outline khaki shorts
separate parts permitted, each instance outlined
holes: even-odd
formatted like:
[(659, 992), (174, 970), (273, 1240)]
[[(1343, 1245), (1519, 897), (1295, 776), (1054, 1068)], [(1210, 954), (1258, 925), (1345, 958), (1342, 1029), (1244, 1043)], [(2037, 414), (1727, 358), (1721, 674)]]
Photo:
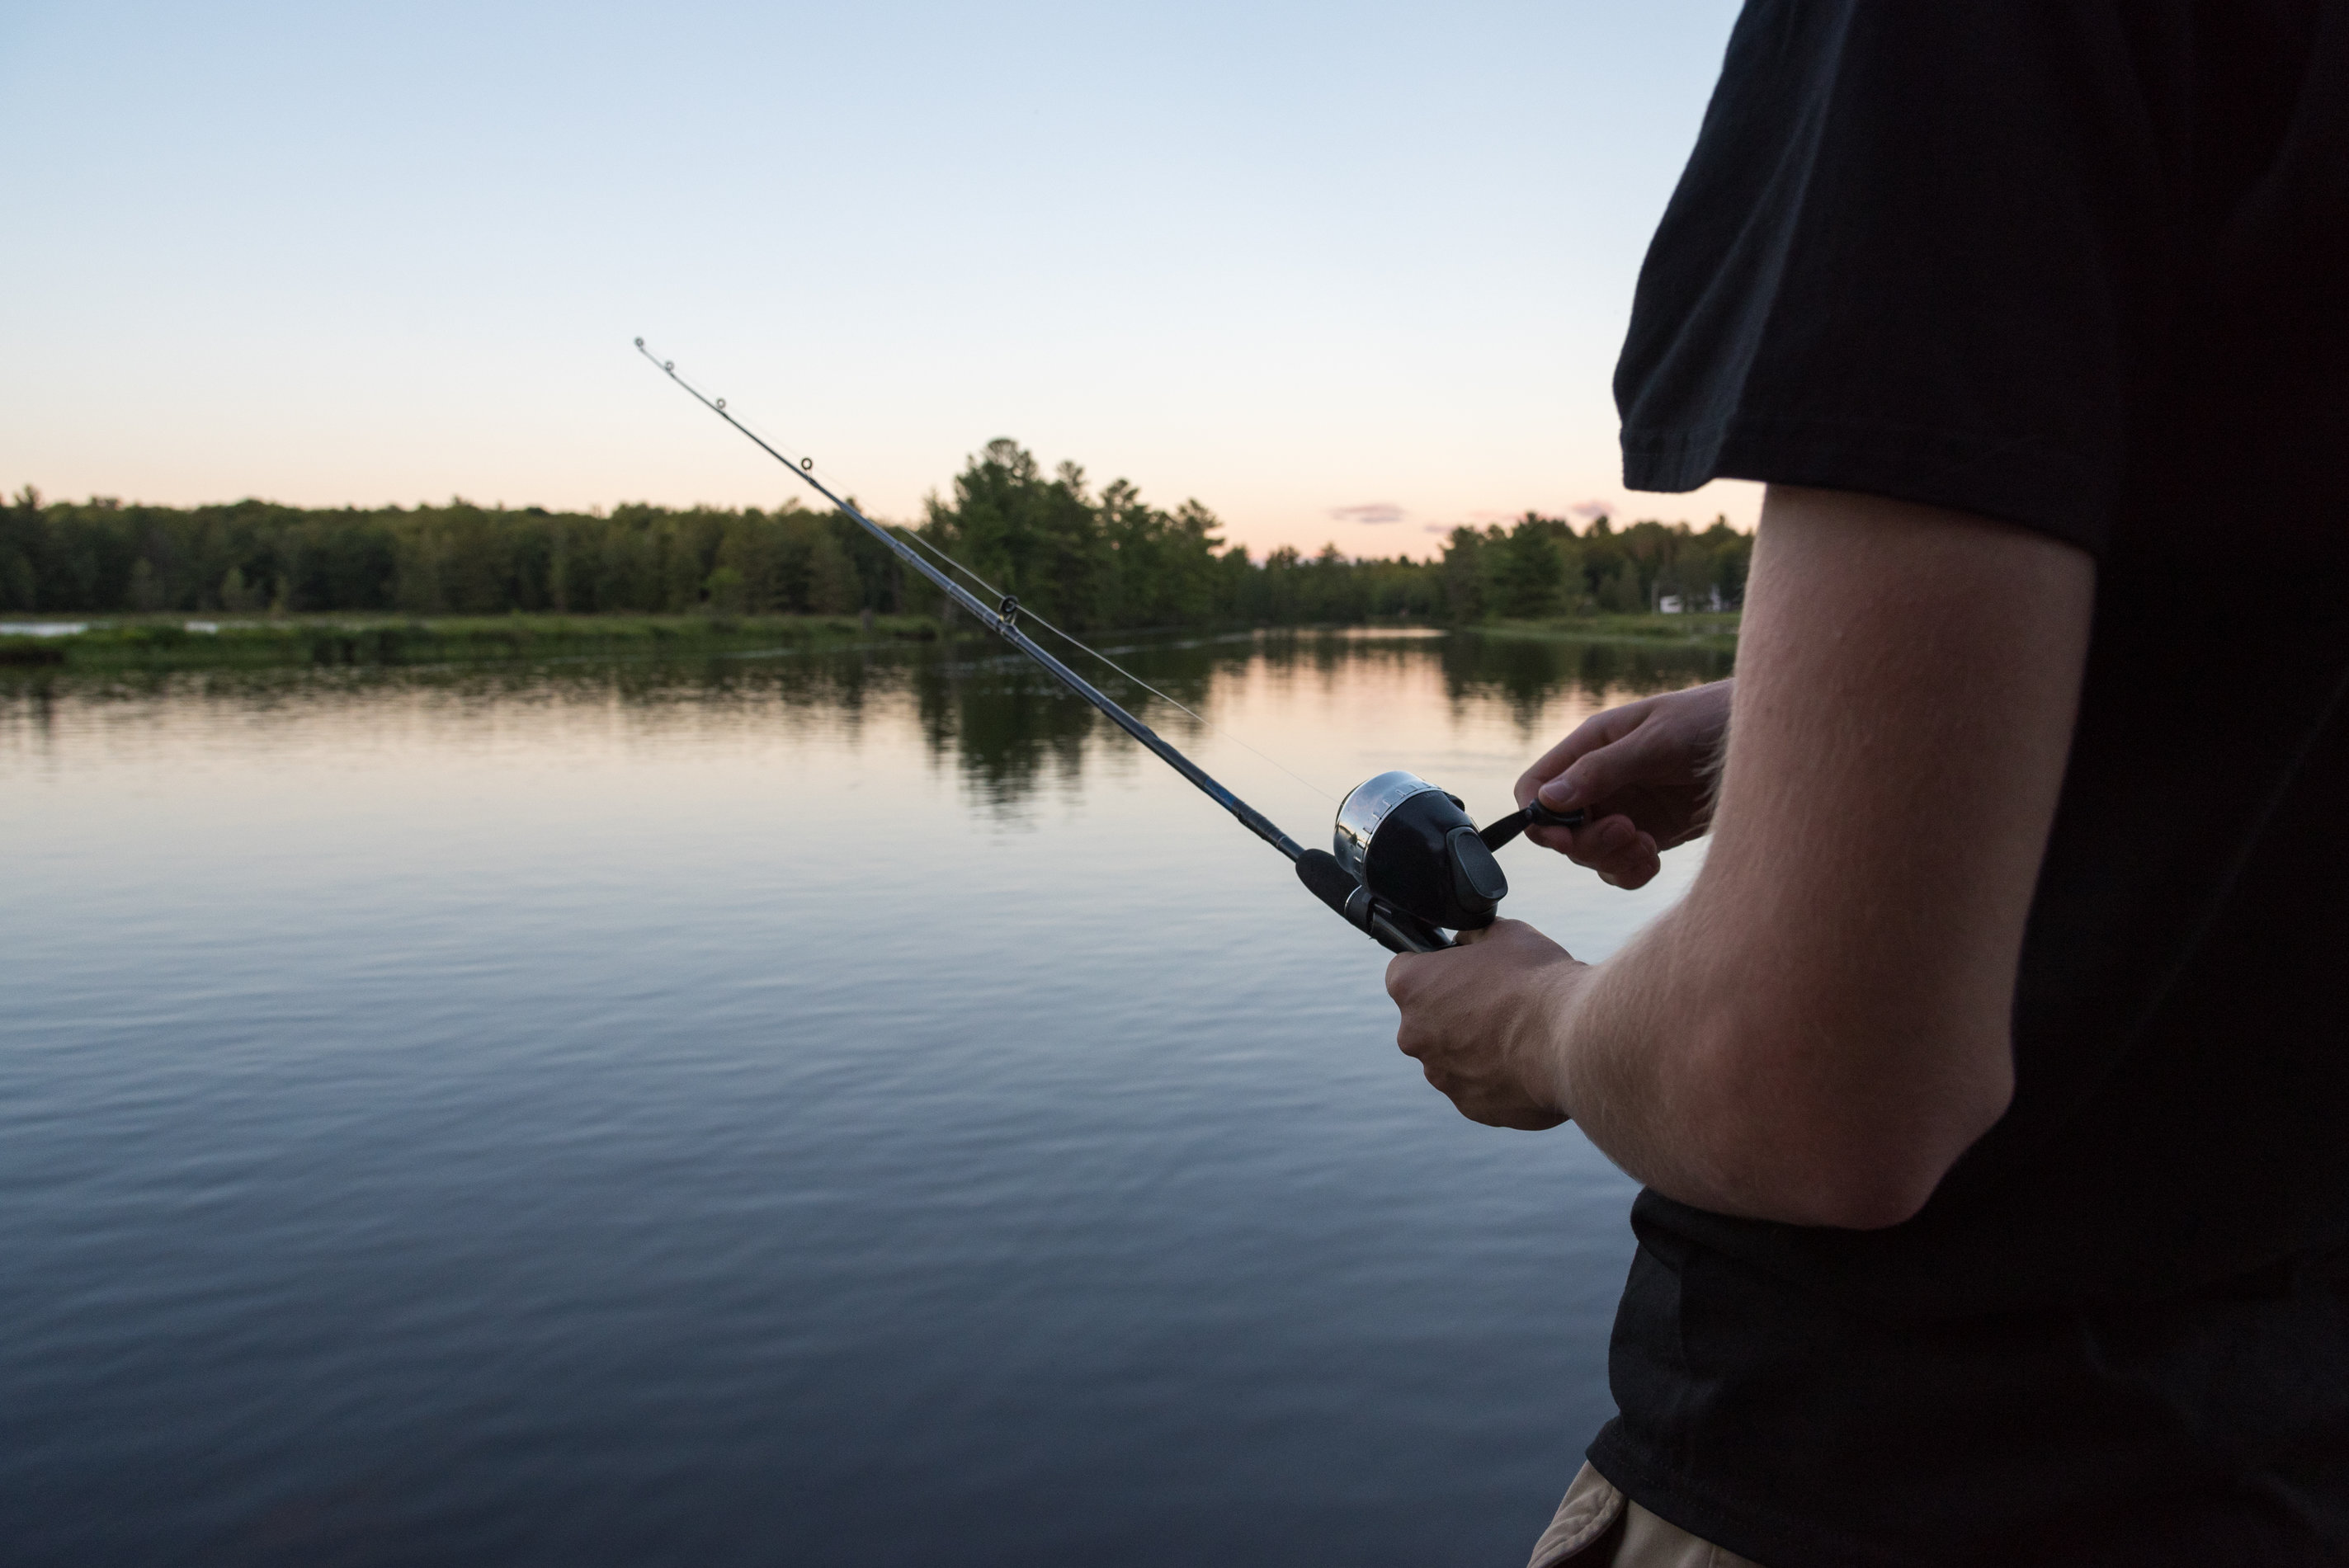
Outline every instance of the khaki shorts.
[(1575, 1479), (1549, 1526), (1536, 1545), (1527, 1568), (1553, 1568), (1571, 1563), (1577, 1568), (1761, 1568), (1751, 1560), (1715, 1546), (1668, 1522), (1630, 1500), (1586, 1462)]

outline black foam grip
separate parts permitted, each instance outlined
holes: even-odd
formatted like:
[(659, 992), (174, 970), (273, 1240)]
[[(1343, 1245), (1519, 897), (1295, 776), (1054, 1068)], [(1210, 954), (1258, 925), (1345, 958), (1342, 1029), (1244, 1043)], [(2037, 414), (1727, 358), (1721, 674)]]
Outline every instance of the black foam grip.
[(1319, 850), (1306, 850), (1295, 862), (1298, 878), (1316, 897), (1343, 917), (1347, 914), (1348, 903), (1359, 884), (1331, 853)]
[(1455, 945), (1440, 930), (1405, 913), (1375, 904), (1371, 913), (1368, 928), (1371, 935), (1388, 950), (1399, 953), (1423, 953), (1445, 950)]

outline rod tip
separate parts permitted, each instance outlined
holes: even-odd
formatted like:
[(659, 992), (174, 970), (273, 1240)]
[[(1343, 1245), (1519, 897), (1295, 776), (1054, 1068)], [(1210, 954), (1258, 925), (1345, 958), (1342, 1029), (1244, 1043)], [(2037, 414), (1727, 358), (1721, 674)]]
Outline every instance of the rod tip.
[(645, 346), (645, 340), (642, 336), (638, 336), (634, 339), (634, 344), (637, 348), (642, 349)]

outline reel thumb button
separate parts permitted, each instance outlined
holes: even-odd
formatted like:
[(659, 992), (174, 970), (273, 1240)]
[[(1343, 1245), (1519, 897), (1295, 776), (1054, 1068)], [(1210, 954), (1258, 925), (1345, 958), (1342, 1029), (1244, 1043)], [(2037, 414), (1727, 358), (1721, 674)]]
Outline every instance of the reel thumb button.
[(1508, 892), (1506, 879), (1493, 855), (1474, 827), (1454, 828), (1446, 838), (1454, 889), (1464, 904), (1496, 905)]

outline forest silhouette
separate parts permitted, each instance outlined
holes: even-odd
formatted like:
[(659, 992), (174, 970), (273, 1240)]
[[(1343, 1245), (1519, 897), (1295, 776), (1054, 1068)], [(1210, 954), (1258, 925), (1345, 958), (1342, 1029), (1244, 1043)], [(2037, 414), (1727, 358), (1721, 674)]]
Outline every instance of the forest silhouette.
[[(125, 503), (108, 498), (50, 503), (28, 486), (0, 510), (0, 611), (21, 614), (332, 613), (482, 615), (514, 612), (750, 614), (936, 614), (943, 597), (846, 517), (789, 500), (771, 510), (626, 504), (581, 513), (451, 502), (407, 508), (305, 510), (255, 500), (185, 509)], [(1000, 438), (976, 454), (912, 531), (1046, 617), (1071, 629), (1417, 621), (1458, 624), (1670, 608), (1733, 609), (1741, 602), (1753, 541), (1719, 520), (1704, 530), (1646, 521), (1618, 530), (1603, 516), (1583, 527), (1528, 511), (1513, 524), (1454, 527), (1435, 561), (1278, 549), (1260, 558), (1222, 541), (1217, 517), (1195, 499), (1163, 511), (1122, 478), (1095, 490), (1073, 462), (1047, 473), (1026, 448)]]

